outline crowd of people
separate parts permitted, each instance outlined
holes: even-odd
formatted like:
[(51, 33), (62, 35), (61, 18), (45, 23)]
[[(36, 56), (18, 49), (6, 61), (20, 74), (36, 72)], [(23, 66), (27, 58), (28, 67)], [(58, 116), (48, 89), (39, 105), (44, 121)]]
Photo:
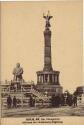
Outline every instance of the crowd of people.
[(72, 106), (76, 107), (77, 105), (77, 96), (75, 95), (67, 95), (67, 97), (63, 96), (65, 95), (60, 96), (56, 95), (58, 96), (53, 95), (51, 99), (51, 101), (52, 107), (56, 107), (65, 106), (63, 105), (67, 106), (65, 105)]

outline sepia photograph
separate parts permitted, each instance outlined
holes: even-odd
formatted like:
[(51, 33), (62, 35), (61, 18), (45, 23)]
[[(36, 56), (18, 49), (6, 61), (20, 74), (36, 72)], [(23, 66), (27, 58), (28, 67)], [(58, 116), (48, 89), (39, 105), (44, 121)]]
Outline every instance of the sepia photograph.
[[(59, 1), (20, 1), (0, 2), (1, 6), (1, 72), (0, 86), (1, 92), (1, 118), (9, 118), (40, 117), (47, 117), (45, 118), (52, 117), (50, 118), (57, 117), (84, 117), (84, 95), (83, 72), (83, 0), (61, 0)], [(6, 125), (5, 123), (1, 125)]]

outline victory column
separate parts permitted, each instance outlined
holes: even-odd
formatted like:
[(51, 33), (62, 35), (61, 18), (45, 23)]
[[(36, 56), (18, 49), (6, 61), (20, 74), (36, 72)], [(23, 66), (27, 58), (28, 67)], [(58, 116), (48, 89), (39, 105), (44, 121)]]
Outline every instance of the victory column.
[(43, 13), (43, 17), (46, 21), (46, 23), (44, 33), (44, 67), (42, 71), (37, 71), (37, 88), (40, 92), (47, 93), (47, 95), (51, 96), (54, 95), (59, 95), (57, 94), (61, 95), (63, 90), (62, 89), (61, 85), (60, 87), (59, 78), (59, 73), (61, 72), (53, 70), (52, 66), (51, 53), (51, 32), (50, 27), (51, 27), (50, 23), (50, 19), (54, 16), (50, 16), (49, 10), (47, 15), (46, 17)]

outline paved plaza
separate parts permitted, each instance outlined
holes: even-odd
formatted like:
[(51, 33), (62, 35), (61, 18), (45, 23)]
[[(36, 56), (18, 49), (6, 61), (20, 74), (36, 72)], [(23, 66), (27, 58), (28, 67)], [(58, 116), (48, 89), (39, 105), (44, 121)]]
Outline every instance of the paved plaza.
[(2, 112), (2, 117), (50, 117), (65, 116), (84, 116), (84, 106), (79, 107), (75, 107), (74, 109), (74, 107), (64, 106), (63, 107), (57, 108), (33, 108), (35, 107), (29, 108), (24, 108), (10, 109), (3, 109)]

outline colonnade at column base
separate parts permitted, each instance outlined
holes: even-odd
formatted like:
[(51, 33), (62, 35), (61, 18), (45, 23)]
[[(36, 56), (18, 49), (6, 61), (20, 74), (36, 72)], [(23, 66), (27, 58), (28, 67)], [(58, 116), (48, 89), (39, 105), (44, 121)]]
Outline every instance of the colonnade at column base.
[(37, 74), (37, 84), (54, 84), (59, 85), (59, 74), (60, 72), (59, 71), (55, 71), (51, 70), (52, 71), (38, 71)]

